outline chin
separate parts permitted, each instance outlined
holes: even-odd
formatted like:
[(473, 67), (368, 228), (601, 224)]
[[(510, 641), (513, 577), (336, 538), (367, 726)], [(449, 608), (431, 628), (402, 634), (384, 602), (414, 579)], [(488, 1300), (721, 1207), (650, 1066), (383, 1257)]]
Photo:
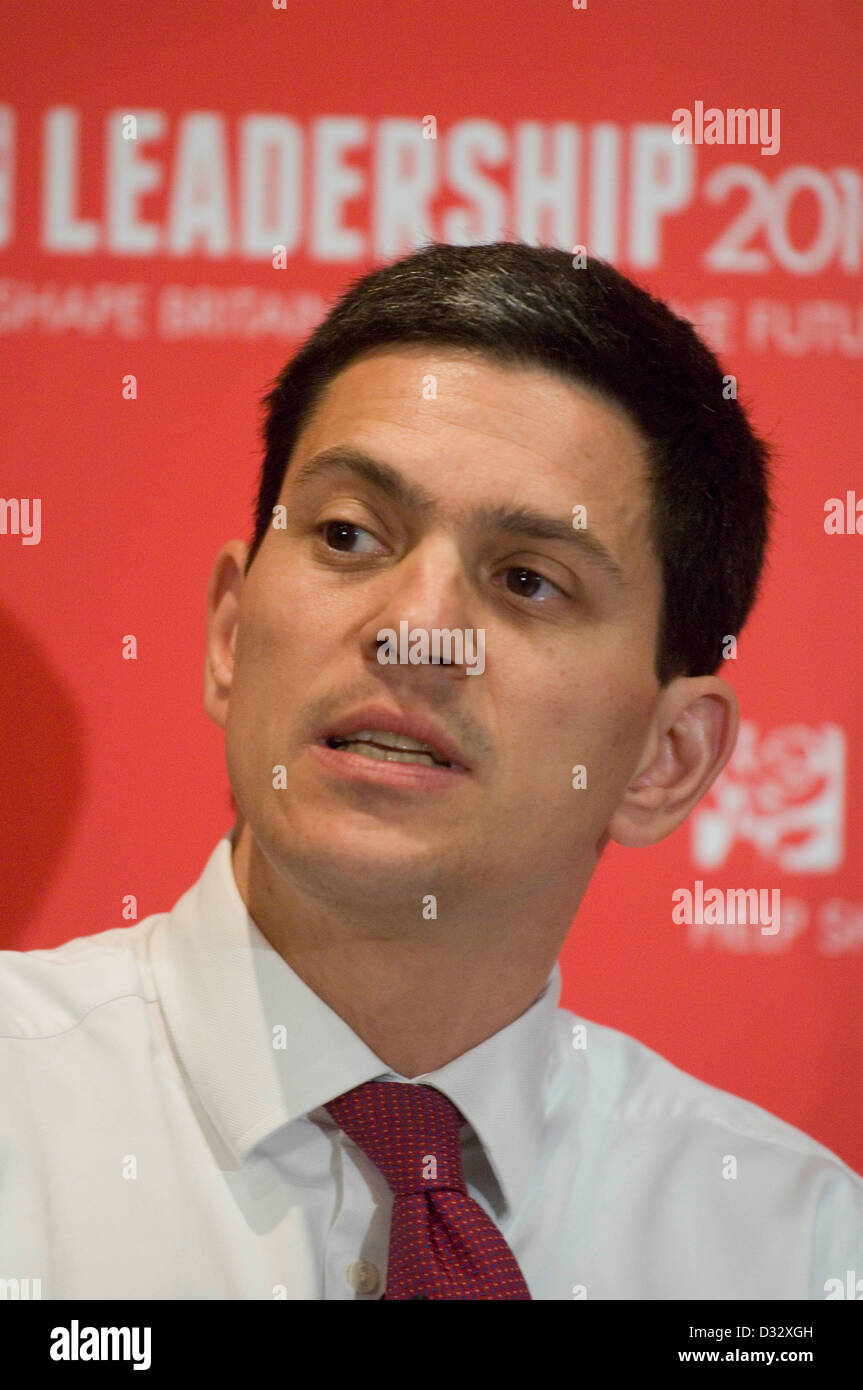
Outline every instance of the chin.
[(356, 817), (343, 813), (340, 817), (324, 817), (311, 823), (304, 817), (276, 826), (268, 841), (268, 854), (286, 878), (296, 877), (298, 883), (311, 876), (330, 880), (334, 889), (339, 884), (365, 896), (375, 889), (387, 897), (393, 892), (434, 892), (434, 881), (439, 880), (442, 860), (446, 857), (444, 846), (431, 843), (427, 837), (403, 826), (383, 826), (373, 823), (368, 816)]

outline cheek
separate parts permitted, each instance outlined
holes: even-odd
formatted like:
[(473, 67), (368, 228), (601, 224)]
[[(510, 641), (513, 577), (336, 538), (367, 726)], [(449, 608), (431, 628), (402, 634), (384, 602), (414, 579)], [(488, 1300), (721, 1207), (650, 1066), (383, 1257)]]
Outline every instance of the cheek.
[(311, 596), (303, 592), (300, 586), (288, 585), (281, 575), (261, 585), (262, 597), (255, 596), (241, 611), (236, 654), (240, 683), (244, 688), (253, 677), (255, 682), (267, 687), (282, 683), (286, 674), (314, 654), (316, 637), (319, 643), (321, 626)]
[(571, 791), (574, 766), (585, 767), (588, 789), (602, 800), (604, 788), (613, 795), (619, 785), (625, 785), (642, 746), (646, 730), (645, 716), (649, 706), (647, 692), (627, 683), (633, 676), (621, 668), (611, 676), (606, 665), (599, 669), (585, 662), (562, 673), (521, 682), (513, 704), (513, 690), (504, 692), (506, 701), (513, 713), (505, 739), (514, 750), (513, 773), (523, 789), (526, 783), (537, 787), (544, 797), (567, 801)]
[(250, 648), (259, 659), (261, 652), (280, 660), (298, 661), (314, 655), (316, 649), (324, 650), (350, 629), (361, 600), (360, 592), (344, 586), (312, 564), (300, 546), (286, 545), (278, 560), (260, 571), (255, 590), (249, 596), (249, 612), (241, 614), (241, 627), (246, 624)]
[(297, 689), (296, 668), (291, 666), (291, 654), (302, 647), (301, 643), (291, 641), (282, 616), (258, 610), (244, 616), (238, 632), (232, 688), (228, 708), (227, 734), (233, 737), (238, 746), (260, 747), (269, 740), (271, 731), (284, 721), (285, 704), (291, 690)]
[(589, 691), (583, 679), (573, 671), (543, 672), (537, 665), (527, 662), (520, 666), (519, 680), (506, 679), (500, 688), (490, 692), (492, 709), (507, 712), (499, 727), (500, 748), (510, 751), (502, 764), (512, 782), (512, 795), (517, 802), (528, 787), (544, 800), (557, 800), (556, 788), (564, 797), (571, 778), (570, 769), (575, 762), (587, 760), (591, 730), (591, 711), (587, 702)]

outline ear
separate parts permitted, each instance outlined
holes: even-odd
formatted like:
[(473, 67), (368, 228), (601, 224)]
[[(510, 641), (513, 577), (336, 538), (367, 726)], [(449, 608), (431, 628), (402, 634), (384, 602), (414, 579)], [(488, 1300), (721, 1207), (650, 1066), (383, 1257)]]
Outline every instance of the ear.
[(735, 692), (721, 677), (680, 678), (671, 682), (662, 693), (641, 764), (607, 826), (607, 836), (625, 847), (641, 847), (661, 841), (679, 826), (717, 778), (733, 752), (739, 728), (739, 711)]
[(235, 540), (226, 544), (217, 557), (209, 584), (207, 603), (207, 634), (204, 679), (204, 706), (207, 713), (220, 728), (225, 728), (232, 681), (240, 602), (249, 547), (244, 541)]

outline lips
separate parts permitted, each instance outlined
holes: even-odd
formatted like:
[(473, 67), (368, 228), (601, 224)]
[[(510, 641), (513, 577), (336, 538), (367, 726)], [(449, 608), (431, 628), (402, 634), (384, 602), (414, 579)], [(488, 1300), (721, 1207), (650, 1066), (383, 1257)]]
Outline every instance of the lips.
[(350, 745), (350, 751), (368, 757), (376, 757), (382, 760), (423, 763), (453, 767), (461, 771), (468, 770), (467, 762), (459, 747), (427, 716), (390, 710), (378, 706), (362, 708), (317, 732), (317, 741), (332, 748), (344, 748)]

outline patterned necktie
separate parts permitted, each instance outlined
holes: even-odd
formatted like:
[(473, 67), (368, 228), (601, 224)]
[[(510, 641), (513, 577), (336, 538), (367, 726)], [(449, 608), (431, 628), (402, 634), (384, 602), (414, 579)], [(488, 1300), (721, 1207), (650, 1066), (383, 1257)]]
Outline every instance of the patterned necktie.
[(464, 1121), (459, 1109), (440, 1092), (426, 1085), (370, 1081), (336, 1098), (324, 1107), (380, 1170), (394, 1194), (385, 1300), (447, 1299), (531, 1300), (531, 1295), (515, 1257), (495, 1224), (475, 1200), (468, 1195), (462, 1168), (459, 1127)]

